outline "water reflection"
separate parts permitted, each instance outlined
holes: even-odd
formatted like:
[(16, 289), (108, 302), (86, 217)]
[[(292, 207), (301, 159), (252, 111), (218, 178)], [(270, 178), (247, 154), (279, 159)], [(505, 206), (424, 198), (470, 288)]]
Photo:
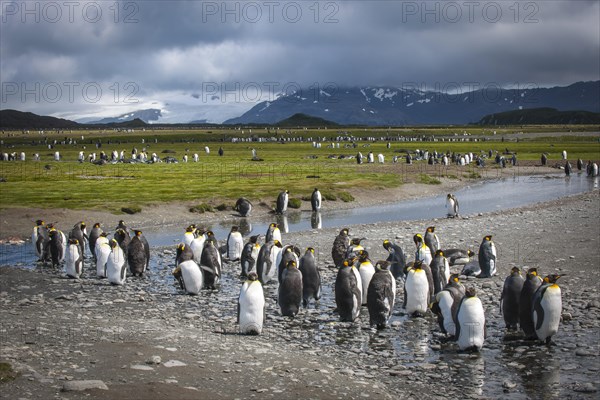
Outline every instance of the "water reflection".
[(527, 367), (519, 370), (525, 391), (529, 398), (556, 398), (560, 397), (560, 359), (557, 358), (554, 349), (543, 346), (539, 347), (533, 347), (527, 350), (519, 362)]
[(276, 216), (276, 220), (280, 230), (283, 233), (289, 233), (289, 226), (288, 219), (287, 215), (283, 214), (281, 214)]
[(321, 229), (322, 227), (322, 219), (320, 211), (313, 211), (311, 215), (311, 228), (314, 229)]

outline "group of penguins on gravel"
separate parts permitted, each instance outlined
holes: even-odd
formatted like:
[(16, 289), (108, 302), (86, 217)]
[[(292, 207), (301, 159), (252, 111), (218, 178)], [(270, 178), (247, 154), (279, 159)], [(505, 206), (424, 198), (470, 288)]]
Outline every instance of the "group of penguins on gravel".
[[(414, 261), (409, 263), (401, 245), (385, 239), (382, 244), (388, 255), (387, 259), (373, 263), (361, 242), (366, 238), (351, 237), (348, 228), (343, 228), (334, 239), (331, 254), (337, 273), (334, 286), (336, 308), (340, 321), (353, 322), (359, 318), (363, 305), (368, 309), (370, 325), (383, 330), (387, 325), (395, 305), (397, 281), (403, 285), (403, 310), (409, 316), (424, 316), (430, 309), (437, 317), (440, 329), (447, 339), (456, 341), (460, 350), (481, 350), (486, 334), (484, 308), (473, 287), (465, 287), (459, 280), (464, 274), (486, 279), (497, 274), (497, 251), (491, 235), (486, 235), (481, 242), (477, 260), (472, 260), (474, 253), (470, 250), (442, 249), (434, 226), (429, 226), (424, 235), (416, 234), (412, 237), (415, 245)], [(283, 316), (294, 317), (313, 300), (318, 303), (321, 297), (321, 278), (314, 247), (308, 247), (303, 254), (295, 244), (283, 244), (281, 232), (277, 223), (271, 223), (266, 232), (264, 244), (260, 244), (261, 235), (250, 236), (246, 244), (238, 227), (232, 227), (224, 246), (220, 247), (214, 233), (191, 224), (185, 229), (182, 242), (177, 245), (175, 267), (172, 274), (185, 293), (196, 295), (203, 289), (218, 289), (224, 260), (231, 264), (239, 262), (243, 282), (238, 299), (238, 321), (241, 334), (261, 334), (265, 318), (265, 299), (263, 286), (278, 281), (277, 302)], [(52, 224), (37, 220), (32, 239), (36, 252), (41, 261), (57, 266), (64, 262), (66, 275), (72, 278), (81, 278), (86, 239), (95, 262), (97, 275), (115, 285), (124, 285), (128, 272), (134, 276), (141, 276), (147, 271), (150, 255), (148, 243), (141, 231), (128, 228), (122, 220), (116, 228), (112, 240), (97, 222), (88, 235), (85, 222), (78, 222), (67, 236)], [(548, 275), (542, 280), (535, 268), (529, 268), (524, 279), (520, 268), (514, 267), (505, 281), (501, 296), (501, 311), (508, 329), (513, 330), (520, 326), (527, 339), (536, 339), (550, 343), (551, 338), (558, 330), (562, 311), (561, 290), (556, 283), (560, 275)], [(448, 217), (458, 217), (458, 200), (450, 193), (447, 198)], [(234, 207), (243, 215), (248, 215), (252, 204), (242, 197)], [(286, 212), (287, 189), (278, 196), (277, 212)], [(451, 273), (450, 266), (462, 267), (461, 273)]]

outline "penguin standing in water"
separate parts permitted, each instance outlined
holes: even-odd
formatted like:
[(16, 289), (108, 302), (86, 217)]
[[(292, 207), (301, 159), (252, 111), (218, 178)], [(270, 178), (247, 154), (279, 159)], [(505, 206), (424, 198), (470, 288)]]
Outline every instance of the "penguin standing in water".
[(80, 278), (83, 270), (83, 258), (80, 252), (80, 246), (77, 239), (69, 239), (69, 244), (67, 250), (66, 260), (65, 267), (66, 275), (70, 278), (76, 279)]
[(542, 166), (546, 166), (547, 164), (547, 155), (544, 153), (542, 153), (541, 158), (541, 164)]
[(106, 274), (109, 282), (114, 285), (123, 285), (126, 280), (126, 272), (127, 268), (126, 257), (121, 247), (115, 239), (112, 239), (109, 243), (111, 248), (111, 252), (109, 255), (108, 260), (106, 266)]
[(248, 200), (247, 199), (242, 197), (237, 200), (233, 210), (237, 211), (243, 217), (247, 217), (250, 215), (252, 208), (252, 203)]
[(477, 276), (480, 278), (488, 278), (496, 275), (496, 268), (497, 254), (495, 245), (492, 241), (492, 235), (486, 235), (483, 239), (479, 249), (479, 265), (482, 273)]
[(303, 291), (302, 298), (303, 296), (303, 306), (307, 308), (310, 298), (314, 298), (318, 302), (321, 296), (321, 279), (316, 260), (314, 247), (308, 247), (304, 255), (299, 259), (299, 269), (302, 275)]
[(236, 261), (240, 259), (242, 251), (244, 247), (243, 239), (242, 235), (239, 231), (239, 226), (233, 226), (228, 236), (226, 246), (226, 250), (227, 256), (230, 261)]
[(202, 252), (200, 268), (203, 269), (204, 279), (206, 287), (210, 289), (216, 289), (216, 285), (219, 283), (221, 274), (221, 261), (218, 250), (212, 241), (207, 240)]
[(240, 334), (260, 335), (262, 331), (265, 318), (265, 299), (262, 285), (258, 279), (256, 272), (250, 272), (247, 279), (242, 285), (238, 299), (237, 320), (239, 327)]
[(369, 313), (370, 321), (370, 325), (376, 325), (377, 329), (384, 329), (392, 313), (395, 301), (396, 285), (395, 279), (389, 269), (389, 262), (385, 261), (377, 261), (375, 268), (375, 272), (371, 280), (367, 290), (367, 306)]
[(293, 245), (285, 245), (277, 255), (276, 260), (277, 269), (278, 273), (278, 282), (281, 282), (283, 273), (290, 261), (296, 261), (296, 268), (299, 264), (299, 259), (301, 254), (299, 248)]
[(569, 161), (567, 160), (565, 163), (564, 169), (565, 173), (566, 176), (570, 176), (570, 175), (572, 171), (572, 167)]
[(500, 301), (500, 310), (503, 315), (507, 330), (516, 330), (519, 322), (519, 301), (523, 286), (525, 281), (521, 273), (521, 269), (517, 267), (513, 267), (511, 270), (511, 274), (505, 279)]
[(455, 195), (450, 193), (449, 195), (448, 193), (446, 200), (447, 216), (453, 218), (455, 218), (459, 216), (459, 203)]
[(63, 232), (57, 229), (52, 226), (49, 231), (49, 245), (51, 258), (53, 267), (57, 266), (64, 261), (66, 253), (67, 241), (66, 237)]
[(69, 232), (69, 239), (76, 239), (80, 248), (80, 253), (83, 258), (85, 250), (85, 239), (88, 239), (87, 233), (86, 226), (85, 222), (81, 221), (74, 225), (73, 229)]
[(109, 243), (106, 232), (102, 232), (96, 241), (94, 255), (95, 253), (96, 264), (97, 278), (106, 278), (107, 276), (106, 269), (109, 256), (112, 250)]
[(295, 260), (289, 260), (283, 272), (278, 291), (278, 302), (283, 316), (288, 316), (292, 317), (296, 316), (299, 311), (302, 301), (302, 290), (303, 286), (302, 275)]
[(255, 235), (250, 237), (249, 242), (245, 245), (240, 258), (241, 270), (241, 277), (246, 278), (250, 272), (251, 272), (255, 269), (256, 263), (261, 246), (258, 242), (260, 235)]
[(342, 322), (352, 322), (358, 318), (360, 314), (362, 296), (361, 289), (359, 286), (360, 280), (353, 271), (352, 260), (344, 260), (341, 264), (336, 277), (335, 286), (335, 299), (338, 313)]
[(150, 252), (148, 243), (140, 230), (134, 230), (134, 235), (127, 248), (127, 258), (130, 271), (133, 276), (143, 276), (147, 269), (148, 268)]
[(583, 167), (583, 161), (580, 157), (577, 161), (577, 169), (580, 171), (582, 171)]
[(369, 253), (365, 250), (360, 250), (358, 255), (358, 259), (357, 264), (362, 286), (362, 300), (361, 305), (367, 305), (368, 288), (373, 277), (376, 271), (374, 266), (369, 258)]
[(424, 316), (428, 309), (432, 294), (433, 283), (429, 267), (421, 261), (415, 261), (408, 269), (404, 285), (404, 302), (403, 307), (409, 315), (418, 316)]
[(397, 244), (390, 241), (386, 239), (383, 242), (383, 246), (389, 253), (387, 260), (390, 264), (389, 269), (395, 279), (397, 279), (404, 276), (404, 272), (406, 265), (406, 257), (401, 247)]
[(542, 285), (542, 280), (538, 275), (536, 268), (530, 268), (527, 272), (526, 278), (519, 297), (519, 325), (523, 331), (527, 339), (535, 339), (536, 335), (535, 328), (532, 316), (533, 301), (534, 295), (539, 287)]
[(173, 275), (179, 283), (182, 290), (189, 294), (197, 295), (204, 286), (204, 279), (202, 270), (194, 260), (188, 260), (179, 264), (172, 272)]
[(438, 236), (434, 233), (435, 231), (435, 226), (431, 226), (427, 228), (424, 238), (425, 243), (430, 250), (430, 252), (433, 256), (435, 254), (437, 250), (441, 248), (440, 243)]
[(321, 208), (322, 201), (322, 197), (320, 191), (316, 188), (315, 188), (311, 196), (311, 205), (312, 211), (319, 211)]
[(484, 343), (486, 330), (485, 323), (485, 313), (481, 301), (476, 295), (476, 290), (471, 287), (466, 289), (465, 295), (457, 308), (454, 321), (456, 328), (455, 338), (461, 351), (478, 351), (482, 348)]
[(256, 264), (256, 271), (261, 284), (265, 285), (267, 283), (277, 275), (277, 269), (276, 260), (282, 246), (280, 242), (276, 240), (265, 243), (260, 249)]
[(553, 335), (557, 333), (562, 312), (562, 306), (561, 289), (556, 283), (561, 275), (553, 274), (545, 277), (542, 284), (535, 293), (533, 298), (532, 317), (535, 329), (535, 333), (538, 339), (549, 344)]
[(32, 238), (32, 243), (35, 249), (35, 253), (40, 261), (45, 261), (47, 252), (46, 250), (48, 246), (49, 239), (48, 228), (43, 220), (37, 220), (36, 225), (33, 229)]
[(195, 255), (191, 248), (183, 243), (181, 243), (177, 246), (176, 253), (176, 265), (178, 265), (183, 262), (190, 260), (195, 260)]
[(442, 250), (437, 250), (430, 266), (432, 275), (434, 296), (438, 294), (444, 287), (450, 278), (450, 273), (449, 264)]
[(275, 209), (276, 214), (282, 214), (286, 212), (287, 211), (289, 196), (289, 192), (287, 189), (284, 191), (280, 192), (277, 198), (276, 205), (276, 211)]
[(282, 243), (281, 231), (276, 223), (271, 223), (268, 228), (265, 239), (265, 242), (269, 242), (277, 240), (281, 243)]
[(100, 223), (94, 223), (94, 224), (89, 234), (88, 239), (89, 249), (92, 254), (94, 261), (98, 261), (97, 260), (95, 252), (96, 244), (97, 239), (98, 239), (103, 231)]
[(415, 260), (420, 261), (428, 265), (432, 262), (432, 254), (429, 248), (425, 243), (421, 234), (417, 234), (413, 237), (416, 247)]
[(193, 255), (193, 259), (196, 263), (196, 264), (200, 265), (201, 259), (202, 254), (206, 240), (206, 236), (205, 232), (201, 231), (200, 229), (196, 229), (195, 237), (192, 241), (188, 247), (192, 251)]
[(436, 296), (435, 301), (432, 307), (432, 312), (437, 315), (438, 323), (442, 332), (453, 337), (455, 334), (455, 323), (453, 317), (461, 300), (465, 294), (465, 288), (459, 281), (459, 274), (452, 274), (447, 285)]
[(334, 241), (332, 249), (332, 258), (335, 266), (341, 266), (343, 262), (348, 248), (350, 244), (349, 232), (348, 228), (343, 228), (337, 236)]

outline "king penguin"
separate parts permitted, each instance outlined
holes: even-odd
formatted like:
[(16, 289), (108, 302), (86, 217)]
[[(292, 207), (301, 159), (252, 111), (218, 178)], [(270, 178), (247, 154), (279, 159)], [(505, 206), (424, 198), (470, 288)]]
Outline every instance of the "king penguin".
[(298, 270), (298, 266), (296, 260), (289, 260), (283, 272), (278, 290), (278, 302), (283, 316), (295, 317), (299, 311), (302, 301), (302, 289), (303, 285), (301, 272)]
[(367, 305), (368, 288), (373, 277), (376, 271), (374, 266), (369, 258), (369, 253), (365, 250), (360, 250), (358, 256), (357, 264), (359, 273), (361, 279), (362, 291), (362, 301), (361, 305)]
[(552, 336), (556, 334), (558, 330), (562, 312), (562, 306), (561, 289), (556, 283), (560, 276), (556, 274), (552, 274), (545, 277), (542, 284), (537, 290), (533, 298), (532, 313), (532, 317), (535, 329), (535, 333), (538, 339), (549, 344), (551, 340)]
[(477, 276), (480, 278), (488, 278), (496, 275), (496, 270), (497, 256), (496, 247), (492, 240), (492, 235), (486, 235), (483, 239), (479, 249), (479, 265), (482, 273)]
[(435, 295), (441, 291), (444, 287), (448, 281), (450, 277), (450, 272), (448, 260), (444, 256), (443, 250), (437, 250), (430, 266), (432, 275), (433, 283), (433, 290)]
[(252, 203), (247, 199), (243, 197), (237, 200), (235, 205), (233, 209), (239, 213), (242, 217), (247, 217), (250, 215), (252, 208)]
[(343, 228), (334, 240), (332, 250), (332, 257), (334, 265), (338, 267), (342, 265), (346, 253), (350, 243), (349, 232), (348, 228)]
[(360, 252), (361, 251), (366, 249), (361, 245), (361, 241), (366, 240), (366, 238), (353, 238), (350, 240), (350, 244), (348, 247), (344, 258), (346, 259), (351, 258), (358, 257), (358, 256)]
[(456, 249), (444, 249), (444, 255), (448, 260), (450, 266), (463, 266), (471, 262), (471, 258), (476, 254), (470, 250)]
[(338, 313), (342, 322), (352, 322), (358, 318), (360, 314), (362, 295), (359, 285), (360, 280), (353, 271), (352, 260), (344, 260), (341, 264), (336, 277), (335, 286), (335, 299)]
[(243, 248), (244, 247), (242, 234), (239, 231), (239, 226), (232, 226), (229, 234), (227, 239), (226, 248), (227, 258), (231, 261), (236, 261), (240, 259)]
[(276, 205), (276, 211), (275, 209), (276, 214), (282, 214), (286, 212), (287, 211), (289, 196), (289, 192), (287, 189), (284, 191), (280, 192), (277, 198)]
[(80, 278), (83, 270), (83, 260), (82, 256), (80, 252), (80, 246), (77, 239), (69, 239), (69, 244), (67, 250), (66, 260), (65, 265), (65, 269), (66, 275), (70, 278), (76, 279)]
[(486, 330), (485, 325), (485, 313), (481, 301), (476, 295), (476, 290), (470, 286), (466, 291), (465, 295), (461, 301), (456, 311), (455, 318), (455, 323), (456, 329), (455, 338), (461, 351), (478, 351), (482, 348), (484, 343)]
[(527, 339), (535, 339), (536, 337), (535, 328), (532, 317), (533, 299), (537, 290), (542, 284), (542, 280), (538, 275), (536, 268), (529, 268), (519, 297), (519, 325), (523, 331)]
[(459, 281), (459, 274), (452, 274), (447, 285), (436, 296), (435, 301), (432, 307), (432, 311), (437, 315), (439, 327), (443, 333), (452, 337), (455, 335), (455, 323), (453, 317), (461, 300), (465, 294), (465, 288)]
[(430, 299), (432, 295), (432, 289), (433, 283), (429, 273), (428, 275), (425, 269), (425, 264), (420, 261), (416, 261), (410, 265), (409, 264), (406, 278), (404, 284), (404, 302), (403, 307), (409, 315), (416, 316), (424, 316), (429, 308)]
[(204, 286), (204, 279), (202, 270), (194, 260), (188, 260), (179, 264), (172, 272), (173, 275), (179, 283), (182, 290), (189, 294), (197, 295)]
[(32, 238), (32, 243), (35, 249), (35, 253), (40, 261), (45, 261), (46, 255), (46, 250), (48, 246), (49, 240), (48, 228), (43, 220), (37, 220), (36, 225), (33, 229)]
[(265, 239), (265, 243), (277, 240), (281, 243), (282, 243), (281, 231), (276, 223), (271, 223), (268, 228), (266, 234)]
[(193, 254), (193, 260), (200, 266), (202, 253), (204, 248), (204, 245), (206, 241), (206, 237), (205, 232), (197, 228), (196, 230), (195, 237), (192, 241), (188, 247), (189, 247)]
[(95, 255), (96, 242), (103, 230), (101, 227), (101, 224), (97, 222), (93, 226), (89, 234), (88, 240), (89, 248), (90, 252), (91, 252), (95, 262), (96, 260), (97, 262), (96, 253)]
[(296, 268), (299, 264), (299, 259), (301, 254), (300, 250), (297, 246), (293, 245), (287, 245), (282, 247), (281, 251), (277, 255), (275, 262), (277, 266), (278, 276), (278, 282), (281, 282), (283, 272), (284, 272), (290, 261), (296, 261)]
[(96, 269), (98, 278), (106, 278), (107, 276), (106, 269), (109, 256), (112, 250), (110, 246), (109, 241), (107, 237), (107, 232), (102, 232), (96, 241), (95, 248)]
[(85, 250), (85, 240), (88, 239), (87, 233), (86, 226), (85, 222), (81, 221), (74, 225), (73, 229), (69, 232), (69, 239), (76, 239), (80, 248), (80, 254), (83, 258)]
[(322, 201), (322, 197), (320, 191), (316, 188), (315, 188), (311, 196), (311, 205), (312, 211), (319, 211), (321, 208)]
[(256, 272), (250, 272), (247, 279), (242, 285), (238, 299), (238, 308), (237, 319), (239, 326), (239, 332), (242, 334), (259, 335), (262, 331), (265, 318), (265, 299), (262, 285), (259, 280)]
[(447, 216), (450, 218), (455, 218), (459, 216), (459, 203), (455, 195), (450, 193), (447, 195), (446, 202)]
[(505, 279), (500, 300), (500, 310), (503, 315), (505, 323), (507, 329), (512, 330), (516, 330), (519, 322), (519, 301), (523, 286), (525, 281), (521, 274), (521, 270), (518, 266), (511, 269), (511, 274)]
[(262, 285), (266, 284), (277, 275), (277, 269), (276, 260), (278, 255), (281, 250), (281, 244), (278, 240), (274, 240), (265, 243), (260, 249), (256, 264), (256, 271), (259, 279)]
[(377, 261), (375, 268), (375, 272), (371, 280), (367, 290), (367, 306), (369, 313), (370, 321), (370, 325), (374, 325), (379, 329), (385, 328), (390, 317), (391, 317), (395, 301), (396, 285), (395, 279), (389, 269), (389, 262), (385, 261)]
[(216, 289), (216, 285), (220, 283), (221, 269), (221, 261), (217, 247), (215, 247), (214, 242), (207, 240), (205, 243), (202, 253), (200, 267), (203, 271), (205, 286), (210, 289)]
[(241, 255), (240, 261), (241, 267), (241, 278), (247, 278), (249, 273), (255, 270), (256, 263), (261, 246), (258, 242), (260, 235), (255, 235), (250, 237), (249, 241), (245, 245)]
[(127, 267), (126, 258), (124, 253), (121, 247), (115, 239), (110, 240), (111, 253), (109, 255), (108, 260), (106, 266), (106, 272), (108, 280), (111, 284), (116, 285), (123, 285), (126, 280), (126, 273)]
[(432, 254), (429, 248), (425, 243), (421, 234), (417, 234), (413, 236), (416, 247), (415, 260), (420, 261), (425, 264), (429, 265), (432, 260)]
[(401, 246), (386, 239), (383, 242), (383, 248), (389, 252), (387, 260), (390, 264), (389, 269), (395, 279), (397, 279), (404, 276), (404, 272), (406, 265), (406, 257), (402, 250)]
[(140, 230), (134, 230), (134, 235), (127, 248), (127, 257), (129, 269), (133, 276), (143, 276), (148, 267), (149, 261), (149, 256), (150, 256), (148, 243)]
[(189, 246), (196, 236), (195, 235), (196, 229), (195, 225), (192, 224), (187, 227), (186, 228), (184, 233), (182, 242), (187, 246)]
[(321, 279), (317, 264), (317, 261), (315, 257), (315, 251), (313, 247), (308, 247), (299, 262), (299, 269), (302, 274), (303, 292), (303, 306), (307, 308), (310, 298), (312, 298), (318, 302), (321, 296)]
[(176, 251), (176, 265), (178, 265), (183, 262), (190, 260), (194, 260), (194, 253), (191, 248), (183, 243), (181, 243), (177, 246)]
[(63, 232), (59, 230), (52, 226), (49, 231), (49, 240), (50, 253), (53, 267), (57, 266), (63, 262), (66, 254), (67, 239)]
[(435, 226), (431, 226), (427, 228), (424, 238), (424, 241), (426, 245), (430, 250), (431, 255), (435, 254), (437, 250), (441, 248), (439, 239), (437, 235), (435, 233)]

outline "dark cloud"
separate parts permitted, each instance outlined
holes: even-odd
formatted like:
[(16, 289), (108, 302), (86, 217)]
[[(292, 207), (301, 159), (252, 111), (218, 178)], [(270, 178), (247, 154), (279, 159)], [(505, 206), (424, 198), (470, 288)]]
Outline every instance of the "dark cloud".
[[(1, 107), (57, 114), (108, 113), (120, 108), (134, 109), (153, 102), (176, 104), (199, 100), (211, 110), (227, 107), (226, 101), (242, 103), (252, 96), (227, 94), (229, 90), (258, 88), (266, 94), (271, 90), (278, 91), (290, 84), (321, 85), (331, 82), (337, 85), (442, 86), (449, 83), (469, 83), (509, 85), (534, 84), (538, 86), (566, 85), (580, 80), (600, 80), (600, 3), (596, 1), (477, 2), (343, 1), (303, 2), (139, 1), (107, 2), (76, 2), (71, 11), (61, 2), (18, 2), (1, 2), (0, 69), (4, 92)], [(46, 87), (53, 82), (64, 87), (66, 81), (90, 88), (95, 84), (104, 89), (98, 101), (80, 93), (73, 101), (65, 101), (64, 95), (56, 101), (48, 96), (21, 96), (20, 88)], [(59, 19), (53, 11), (56, 4), (63, 14)], [(14, 83), (19, 84), (19, 93), (11, 94), (14, 90)], [(124, 102), (135, 98), (139, 103)], [(202, 96), (209, 88), (210, 96)]]

